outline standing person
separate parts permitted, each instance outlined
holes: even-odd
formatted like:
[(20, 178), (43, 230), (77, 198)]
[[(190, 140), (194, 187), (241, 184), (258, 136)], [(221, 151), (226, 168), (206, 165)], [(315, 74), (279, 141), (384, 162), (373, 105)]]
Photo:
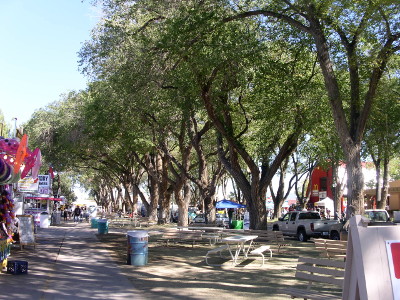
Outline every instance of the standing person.
[(229, 208), (228, 211), (229, 227), (230, 228), (232, 228), (232, 222), (234, 211), (234, 209), (233, 208)]
[(67, 206), (64, 206), (61, 211), (61, 215), (63, 218), (66, 223), (68, 217)]
[(72, 207), (70, 206), (68, 206), (67, 210), (68, 216), (68, 220), (71, 220), (72, 214)]
[(89, 215), (86, 207), (85, 205), (82, 209), (82, 211), (83, 209), (82, 216), (85, 220), (87, 223), (89, 219)]
[(75, 206), (77, 207), (74, 210), (74, 222), (79, 222), (80, 220), (81, 210), (79, 206)]

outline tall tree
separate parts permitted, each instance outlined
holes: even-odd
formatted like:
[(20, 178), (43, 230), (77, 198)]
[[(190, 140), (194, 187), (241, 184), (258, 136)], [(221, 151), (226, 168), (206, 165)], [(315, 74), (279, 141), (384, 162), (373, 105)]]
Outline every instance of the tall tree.
[[(400, 10), (400, 4), (395, 1), (341, 1), (337, 2), (325, 1), (261, 1), (249, 2), (252, 7), (246, 6), (234, 6), (232, 14), (223, 20), (229, 22), (245, 18), (252, 18), (257, 17), (261, 24), (272, 27), (275, 22), (285, 24), (306, 34), (312, 39), (324, 79), (326, 89), (336, 128), (345, 157), (347, 172), (348, 203), (347, 216), (362, 212), (364, 208), (363, 184), (363, 176), (361, 162), (361, 146), (367, 122), (373, 104), (376, 99), (377, 87), (391, 57), (400, 50), (399, 14)], [(348, 79), (338, 77), (338, 70), (347, 71)]]

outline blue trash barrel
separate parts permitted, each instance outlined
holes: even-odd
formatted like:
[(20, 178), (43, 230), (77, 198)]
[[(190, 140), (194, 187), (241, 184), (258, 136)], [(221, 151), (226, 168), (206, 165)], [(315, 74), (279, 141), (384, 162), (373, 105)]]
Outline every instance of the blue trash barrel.
[(91, 228), (98, 228), (98, 218), (91, 218)]
[(98, 219), (97, 222), (98, 230), (98, 234), (107, 234), (108, 232), (108, 223), (107, 219)]
[(128, 231), (127, 234), (128, 240), (127, 238), (128, 246), (127, 244), (128, 251), (128, 255), (127, 264), (138, 266), (145, 266), (148, 262), (148, 232), (143, 230), (134, 230), (132, 231)]

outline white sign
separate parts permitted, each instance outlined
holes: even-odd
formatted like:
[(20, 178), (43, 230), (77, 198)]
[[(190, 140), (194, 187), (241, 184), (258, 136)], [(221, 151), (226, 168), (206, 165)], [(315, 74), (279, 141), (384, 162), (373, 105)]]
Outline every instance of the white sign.
[(327, 196), (327, 192), (325, 191), (320, 191), (319, 194), (319, 198), (322, 199), (326, 198)]
[(39, 188), (49, 188), (50, 186), (50, 176), (48, 175), (38, 175), (39, 181)]
[(388, 240), (390, 241), (386, 241), (386, 246), (388, 257), (389, 266), (391, 278), (393, 293), (393, 300), (400, 300), (400, 240)]
[(39, 183), (36, 179), (36, 183), (35, 181), (32, 177), (28, 176), (27, 176), (24, 178), (19, 180), (18, 183), (18, 191), (23, 192), (37, 192), (38, 188), (38, 183)]
[(246, 211), (244, 214), (244, 220), (243, 229), (245, 230), (249, 230), (250, 228), (250, 219), (249, 212)]

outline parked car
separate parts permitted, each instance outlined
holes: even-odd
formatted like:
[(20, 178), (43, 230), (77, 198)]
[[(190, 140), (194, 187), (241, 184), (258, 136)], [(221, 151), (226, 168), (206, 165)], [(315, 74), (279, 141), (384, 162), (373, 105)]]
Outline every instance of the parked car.
[(330, 227), (335, 225), (340, 222), (337, 220), (325, 220), (321, 219), (319, 212), (315, 211), (293, 211), (286, 214), (276, 222), (273, 225), (273, 230), (278, 231), (282, 231), (283, 234), (289, 236), (296, 236), (299, 241), (307, 241), (311, 237), (322, 237), (324, 236), (329, 237), (331, 231)]
[(193, 223), (205, 223), (205, 215), (203, 214), (198, 214), (198, 216), (197, 214), (195, 218), (194, 216)]
[(218, 213), (216, 215), (216, 225), (219, 226), (224, 227), (228, 226), (229, 222), (229, 218), (226, 215)]

